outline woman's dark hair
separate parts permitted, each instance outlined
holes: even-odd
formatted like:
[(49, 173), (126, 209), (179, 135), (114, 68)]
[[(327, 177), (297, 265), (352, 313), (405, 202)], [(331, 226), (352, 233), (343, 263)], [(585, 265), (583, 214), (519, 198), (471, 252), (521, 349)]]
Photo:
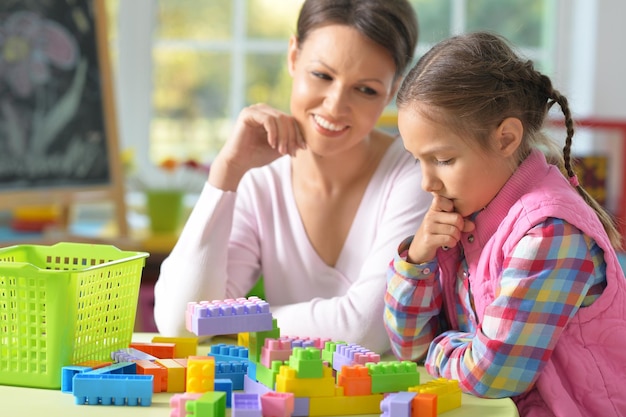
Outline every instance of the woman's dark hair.
[[(552, 162), (568, 177), (575, 177), (571, 155), (572, 138), (574, 134), (574, 123), (566, 97), (553, 87), (550, 78), (535, 69), (532, 61), (520, 58), (504, 37), (488, 32), (476, 32), (452, 37), (440, 42), (427, 52), (407, 74), (398, 92), (396, 103), (399, 109), (410, 108), (433, 121), (446, 125), (462, 137), (476, 141), (478, 145), (487, 150), (489, 134), (506, 118), (513, 117), (521, 120), (524, 130), (524, 135), (516, 156), (519, 164), (534, 147), (545, 150)], [(564, 116), (566, 139), (561, 153), (556, 146), (542, 131), (545, 119), (550, 109), (557, 102)], [(621, 236), (615, 227), (611, 216), (578, 184), (576, 189), (586, 202), (595, 210), (615, 248), (621, 248)]]
[(413, 58), (417, 44), (418, 34), (418, 25), (415, 11), (408, 0), (305, 0), (299, 14), (296, 36), (300, 44), (304, 43), (307, 37), (311, 31), (320, 27), (335, 24), (339, 24), (353, 27), (365, 36), (388, 50), (392, 57), (396, 66), (396, 78), (401, 77)]

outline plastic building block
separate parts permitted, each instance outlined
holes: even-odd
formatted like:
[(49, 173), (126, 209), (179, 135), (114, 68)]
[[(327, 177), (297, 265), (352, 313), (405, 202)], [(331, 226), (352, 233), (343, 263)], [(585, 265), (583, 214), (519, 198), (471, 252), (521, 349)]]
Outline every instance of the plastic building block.
[(198, 337), (170, 337), (156, 336), (151, 339), (153, 343), (175, 343), (174, 358), (185, 358), (189, 356), (193, 356), (197, 355)]
[(173, 359), (158, 359), (154, 362), (167, 370), (167, 376), (166, 391), (169, 392), (180, 393), (185, 392), (186, 382), (186, 368), (179, 363)]
[(248, 348), (242, 346), (225, 344), (217, 344), (210, 346), (210, 350), (207, 356), (211, 356), (215, 358), (216, 362), (223, 361), (229, 362), (232, 361), (248, 361)]
[(175, 343), (144, 343), (132, 342), (129, 347), (136, 349), (160, 359), (171, 359), (175, 357)]
[(291, 417), (302, 417), (309, 416), (310, 400), (308, 397), (295, 397), (294, 402), (294, 410)]
[(264, 340), (268, 338), (276, 339), (280, 339), (280, 329), (278, 328), (276, 319), (272, 319), (272, 330), (263, 331), (249, 332), (248, 342), (249, 342), (248, 348), (249, 350), (249, 360), (253, 362), (259, 362), (260, 359), (261, 349), (264, 345)]
[(353, 365), (351, 366), (343, 366), (338, 376), (337, 385), (343, 387), (344, 395), (349, 396), (368, 395), (372, 395), (372, 379), (369, 373), (369, 369), (363, 365)]
[(268, 303), (257, 297), (250, 297), (208, 302), (188, 303), (186, 314), (187, 329), (198, 336), (207, 335), (217, 335), (270, 330), (273, 328), (273, 317), (270, 311)]
[(134, 348), (124, 348), (115, 351), (111, 353), (111, 357), (114, 361), (119, 362), (129, 362), (139, 360), (144, 360), (153, 361), (158, 358)]
[(93, 360), (87, 360), (89, 361), (84, 361), (77, 363), (73, 365), (78, 366), (88, 367), (94, 369), (95, 369), (111, 365), (113, 362), (109, 361)]
[(137, 367), (135, 362), (119, 362), (107, 366), (87, 371), (87, 373), (94, 374), (137, 374)]
[(402, 391), (407, 391), (409, 387), (419, 385), (420, 377), (416, 363), (411, 361), (387, 361), (375, 363), (365, 363), (369, 370), (369, 374), (372, 379), (372, 393), (386, 393)]
[(215, 371), (215, 361), (213, 357), (205, 356), (192, 356), (188, 358), (187, 367), (186, 392), (201, 393), (212, 391), (214, 387)]
[(279, 361), (283, 362), (288, 361), (292, 353), (292, 340), (274, 339), (264, 339), (264, 345), (261, 349), (260, 363), (269, 368), (272, 361)]
[(421, 394), (427, 393), (437, 395), (437, 413), (440, 414), (453, 409), (458, 408), (461, 406), (462, 393), (458, 383), (459, 381), (442, 378), (438, 378), (416, 386), (407, 388), (409, 392), (417, 392)]
[[(330, 341), (326, 342), (322, 350), (322, 359), (330, 364), (330, 366), (334, 368), (333, 360), (334, 354), (338, 345), (344, 345), (347, 343), (340, 341), (336, 342)], [(341, 368), (340, 366), (339, 369)]]
[(215, 366), (215, 378), (228, 379), (232, 381), (234, 391), (235, 390), (243, 390), (243, 378), (245, 374), (246, 376), (249, 361), (248, 363), (247, 359), (245, 362), (217, 362)]
[(306, 348), (300, 348), (298, 347), (293, 349), (292, 355), (289, 359), (288, 365), (297, 371), (297, 378), (321, 378), (323, 375), (323, 371), (324, 365), (321, 356), (320, 349), (312, 347)]
[(248, 347), (249, 347), (249, 333), (247, 332), (239, 332), (237, 336), (237, 343), (239, 346)]
[(380, 408), (382, 412), (381, 417), (412, 417), (411, 412), (411, 406), (413, 398), (418, 394), (414, 392), (404, 392), (391, 393), (384, 398), (381, 403)]
[(414, 397), (411, 403), (411, 417), (436, 417), (438, 413), (437, 408), (437, 394), (422, 393), (424, 394), (419, 394)]
[(214, 387), (213, 391), (217, 391), (226, 393), (226, 407), (231, 409), (231, 404), (233, 389), (233, 382), (229, 379), (220, 379), (216, 378), (214, 381)]
[(282, 393), (270, 391), (260, 396), (261, 401), (263, 416), (280, 417), (290, 417), (294, 410), (295, 406), (293, 393)]
[(72, 393), (73, 389), (73, 385), (72, 380), (74, 376), (79, 373), (83, 373), (92, 370), (92, 368), (83, 366), (66, 366), (62, 368), (61, 373), (62, 382), (61, 383), (61, 392), (66, 393)]
[(289, 366), (281, 366), (279, 373), (276, 377), (276, 392), (292, 392), (297, 397), (331, 397), (335, 395), (335, 380), (332, 374), (332, 369), (328, 367), (323, 367), (323, 376), (320, 378), (297, 378), (297, 371)]
[(186, 406), (187, 401), (194, 401), (201, 397), (203, 393), (181, 393), (177, 394), (174, 394), (170, 399), (169, 403), (171, 408), (170, 417), (187, 417)]
[(260, 395), (272, 390), (270, 388), (263, 384), (253, 379), (246, 375), (244, 378), (244, 385), (243, 392), (251, 394), (258, 394)]
[(152, 375), (154, 378), (154, 383), (153, 390), (155, 393), (167, 391), (167, 375), (168, 377), (167, 369), (162, 366), (158, 363), (147, 360), (136, 360), (135, 362), (137, 369), (137, 374), (142, 375)]
[(332, 366), (338, 373), (344, 365), (350, 365), (372, 363), (376, 363), (380, 362), (380, 355), (368, 349), (356, 344), (338, 344), (333, 355)]
[(226, 412), (226, 395), (224, 392), (210, 391), (204, 393), (202, 396), (195, 400), (186, 402), (186, 410), (188, 413), (189, 417), (224, 417)]
[(312, 338), (308, 337), (288, 336), (281, 336), (280, 340), (290, 340), (292, 343), (292, 347), (314, 347), (320, 349), (324, 349), (325, 343), (332, 340), (329, 338)]
[(256, 381), (257, 381), (257, 376), (256, 378), (257, 371), (256, 373), (257, 367), (257, 363), (253, 361), (249, 361), (247, 365), (247, 376)]
[(270, 368), (268, 368), (259, 363), (256, 364), (256, 380), (269, 388), (273, 390), (275, 387), (276, 382), (276, 378), (279, 372), (281, 367), (285, 363), (278, 361), (273, 361)]
[(330, 397), (310, 397), (309, 416), (327, 416), (348, 415), (379, 414), (381, 401), (383, 400), (383, 394), (373, 394), (365, 396), (348, 396), (338, 395)]
[(231, 417), (262, 417), (262, 410), (261, 406), (260, 395), (256, 393), (246, 393), (234, 392), (232, 398)]
[(153, 392), (153, 379), (152, 375), (94, 374), (79, 373), (74, 376), (73, 381), (73, 392), (76, 404), (101, 405), (122, 405), (137, 406), (135, 405), (147, 406), (151, 405)]

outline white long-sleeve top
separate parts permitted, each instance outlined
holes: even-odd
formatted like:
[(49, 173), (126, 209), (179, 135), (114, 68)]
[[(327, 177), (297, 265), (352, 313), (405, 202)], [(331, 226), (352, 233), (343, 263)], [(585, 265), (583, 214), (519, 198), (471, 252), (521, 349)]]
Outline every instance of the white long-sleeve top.
[(308, 238), (295, 202), (291, 179), (291, 160), (289, 156), (281, 157), (269, 165), (251, 170), (244, 175), (236, 192), (226, 192), (206, 184), (171, 253), (162, 263), (160, 275), (155, 287), (155, 320), (160, 333), (169, 336), (185, 335), (184, 314), (188, 302), (244, 297), (260, 276), (264, 276), (265, 294), (282, 335), (325, 338), (359, 344), (382, 354), (390, 347), (383, 323), (384, 296), (386, 287), (386, 272), (400, 241), (416, 231), (430, 203), (431, 196), (421, 190), (421, 175), (419, 167), (397, 138), (388, 148), (366, 189), (343, 248), (335, 266), (328, 266), (318, 255)]

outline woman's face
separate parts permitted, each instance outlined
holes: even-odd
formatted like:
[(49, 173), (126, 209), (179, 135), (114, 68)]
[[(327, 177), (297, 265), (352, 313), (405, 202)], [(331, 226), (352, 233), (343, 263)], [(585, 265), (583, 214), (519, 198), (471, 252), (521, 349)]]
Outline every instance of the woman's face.
[(392, 57), (388, 51), (349, 26), (341, 25), (330, 25), (318, 28), (310, 32), (304, 43), (298, 44), (295, 38), (290, 39), (288, 59), (289, 70), (293, 80), (291, 99), (291, 113), (296, 118), (309, 149), (320, 156), (328, 156), (346, 151), (358, 144), (369, 135), (385, 107), (394, 96), (397, 86), (394, 79), (396, 68)]

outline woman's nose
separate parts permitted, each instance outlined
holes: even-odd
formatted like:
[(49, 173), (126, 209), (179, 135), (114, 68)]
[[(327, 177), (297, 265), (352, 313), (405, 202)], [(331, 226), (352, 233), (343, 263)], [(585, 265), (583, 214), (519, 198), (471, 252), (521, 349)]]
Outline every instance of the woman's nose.
[(328, 89), (325, 99), (325, 104), (330, 114), (337, 115), (343, 113), (349, 106), (349, 100), (348, 93), (342, 86), (337, 84)]

